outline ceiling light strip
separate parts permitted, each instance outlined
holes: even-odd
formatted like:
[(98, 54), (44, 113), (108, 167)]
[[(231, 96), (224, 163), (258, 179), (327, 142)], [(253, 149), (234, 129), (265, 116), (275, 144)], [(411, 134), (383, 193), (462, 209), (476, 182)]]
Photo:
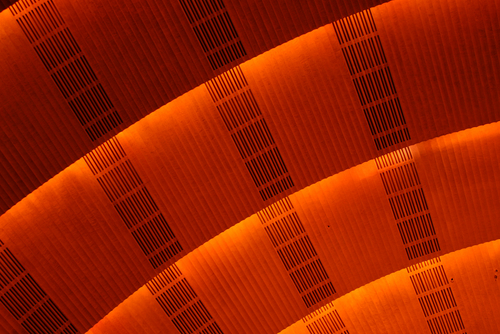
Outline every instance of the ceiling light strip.
[(91, 140), (95, 141), (109, 133), (124, 122), (121, 118), (78, 44), (60, 14), (52, 0), (22, 0), (8, 8), (11, 12), (51, 77), (83, 128)]
[(464, 332), (465, 328), (457, 303), (440, 257), (432, 259), (406, 268), (410, 279), (427, 322), (431, 334), (450, 333)]
[(181, 334), (196, 334), (200, 333), (207, 334), (221, 334), (223, 333), (216, 321), (213, 318), (176, 264), (173, 264), (146, 284), (147, 288)]
[(277, 146), (252, 92), (240, 67), (236, 67), (206, 82), (205, 85), (221, 117), (235, 144), (242, 159), (256, 186), (263, 201), (269, 200), (284, 192), (293, 188), (294, 184)]
[(116, 137), (115, 136), (86, 155), (84, 159), (99, 184), (104, 191), (152, 266), (156, 269), (180, 253), (183, 249), (151, 195)]
[(197, 38), (209, 62), (212, 69), (216, 70), (234, 62), (247, 54), (224, 4), (222, 0), (213, 1), (205, 0), (179, 0), (182, 7)]
[(394, 83), (370, 8), (368, 9), (332, 23), (339, 42), (345, 60), (351, 76), (366, 119), (370, 129), (377, 150), (383, 150), (411, 139)]
[(0, 301), (21, 326), (29, 333), (64, 333), (71, 334), (78, 333), (77, 329), (68, 319), (54, 302), (38, 284), (6, 246), (0, 240)]
[(289, 198), (285, 198), (274, 203), (257, 213), (258, 216), (268, 236), (298, 292), (301, 296), (303, 301), (308, 308), (312, 307), (320, 302), (336, 293), (332, 283), (294, 207)]

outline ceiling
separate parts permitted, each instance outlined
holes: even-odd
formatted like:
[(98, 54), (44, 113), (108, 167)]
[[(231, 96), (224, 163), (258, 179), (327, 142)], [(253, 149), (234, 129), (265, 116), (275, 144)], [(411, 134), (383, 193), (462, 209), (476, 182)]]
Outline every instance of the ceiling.
[[(142, 0), (124, 4), (117, 1), (22, 1), (0, 13), (2, 119), (0, 249), (0, 331), (7, 333), (112, 333), (116, 332), (145, 333), (331, 333), (317, 324), (344, 321), (334, 333), (436, 332), (459, 313), (462, 320), (452, 332), (498, 333), (498, 324), (488, 306), (497, 304), (497, 289), (494, 268), (498, 262), (498, 152), (499, 147), (498, 4), (494, 1), (317, 1), (300, 4), (294, 1), (235, 1), (215, 2)], [(440, 267), (454, 280), (419, 295), (411, 283), (418, 273)], [(431, 313), (420, 301), (445, 293), (456, 302)]]

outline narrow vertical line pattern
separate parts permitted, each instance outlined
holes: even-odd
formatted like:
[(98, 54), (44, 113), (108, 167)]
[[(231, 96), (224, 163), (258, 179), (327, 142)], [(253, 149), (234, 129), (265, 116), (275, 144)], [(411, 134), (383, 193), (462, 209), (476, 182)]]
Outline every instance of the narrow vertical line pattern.
[(183, 249), (151, 195), (116, 137), (114, 137), (84, 156), (84, 160), (99, 184), (109, 199), (154, 269), (158, 268), (180, 253)]
[(303, 225), (289, 198), (285, 197), (257, 213), (266, 233), (270, 240), (297, 290), (301, 296), (303, 301), (308, 308), (312, 307), (320, 302), (336, 293), (329, 277)]
[(426, 198), (420, 180), (414, 159), (410, 148), (407, 147), (379, 157), (374, 159), (395, 220), (402, 241), (409, 261), (424, 256), (440, 251), (440, 247)]
[(232, 21), (222, 0), (213, 1), (205, 0), (179, 0), (182, 8), (210, 64), (212, 70), (217, 70), (231, 64), (247, 55), (246, 51), (241, 41)]
[(192, 334), (224, 334), (216, 322), (175, 263), (147, 283), (146, 286), (152, 295), (180, 333), (185, 334), (187, 333)]
[(326, 305), (311, 313), (302, 319), (307, 329), (310, 334), (349, 334), (347, 327), (344, 323), (338, 312), (334, 307), (333, 302)]
[(294, 184), (273, 137), (244, 75), (240, 67), (236, 67), (206, 82), (205, 85), (252, 179), (258, 190), (263, 201), (267, 201), (293, 188)]
[(91, 140), (96, 141), (112, 132), (121, 125), (123, 121), (86, 58), (60, 14), (52, 0), (22, 0), (9, 7), (11, 12), (49, 74), (81, 125)]
[(29, 333), (60, 333), (75, 334), (79, 332), (76, 328), (68, 319), (54, 302), (38, 284), (35, 280), (26, 270), (8, 248), (0, 240), (0, 302), (24, 329)]
[(332, 23), (344, 58), (350, 74), (377, 150), (384, 150), (405, 142), (411, 139), (394, 83), (376, 27), (371, 10), (369, 9)]
[(444, 267), (439, 256), (436, 258), (407, 267), (407, 272), (417, 297), (431, 334), (463, 332), (465, 328), (457, 303), (454, 296), (450, 282), (447, 277)]

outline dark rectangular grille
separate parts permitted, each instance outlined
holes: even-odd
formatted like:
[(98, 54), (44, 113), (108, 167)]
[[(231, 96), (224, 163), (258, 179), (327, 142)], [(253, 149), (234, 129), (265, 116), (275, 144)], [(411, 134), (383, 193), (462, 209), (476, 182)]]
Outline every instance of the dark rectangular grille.
[(305, 326), (311, 334), (323, 334), (336, 333), (340, 331), (345, 330), (345, 325), (339, 315), (337, 310), (334, 310)]
[(32, 278), (31, 275), (27, 274), (5, 293), (0, 299), (2, 303), (14, 316), (18, 321), (23, 316), (45, 297), (45, 294)]
[(286, 242), (306, 232), (305, 231), (295, 211), (292, 213), (268, 225), (264, 228), (274, 247), (277, 247)]
[(212, 322), (214, 323), (211, 323), (200, 331), (199, 333), (202, 334), (223, 334), (223, 333), (219, 326), (216, 322)]
[(251, 91), (244, 91), (239, 95), (237, 95), (226, 100), (219, 105), (216, 106), (228, 130), (231, 131), (252, 120), (258, 118), (256, 117), (261, 116), (261, 112)]
[(127, 160), (116, 166), (114, 168), (101, 176), (97, 178), (97, 180), (112, 202), (116, 201), (134, 189), (139, 187), (143, 184), (135, 169), (131, 164), (129, 160)]
[(223, 73), (209, 81), (205, 84), (214, 102), (216, 103), (223, 99), (224, 99), (236, 94), (240, 94), (243, 89), (249, 85), (240, 67), (237, 66), (232, 69)]
[(346, 63), (353, 80), (353, 83), (376, 146), (377, 150), (382, 150), (410, 140), (410, 136), (389, 66), (370, 10), (366, 10), (335, 22), (333, 24)]
[(84, 159), (101, 187), (108, 197), (150, 263), (155, 269), (167, 262), (183, 250), (160, 210), (117, 139), (112, 138), (86, 155)]
[(146, 284), (147, 288), (176, 327), (181, 334), (202, 333), (211, 333), (222, 334), (222, 331), (193, 289), (176, 264), (173, 264)]
[(358, 43), (349, 45), (342, 49), (343, 54), (349, 68), (350, 74), (354, 75), (381, 65), (385, 64), (387, 61), (381, 44), (380, 37), (378, 35), (362, 40)]
[(205, 85), (216, 106), (247, 169), (263, 200), (268, 200), (292, 188), (294, 184), (283, 159), (266, 122), (261, 113), (254, 96), (240, 67), (238, 66), (208, 81)]
[(390, 130), (406, 124), (399, 98), (395, 97), (395, 98), (384, 99), (384, 102), (370, 105), (363, 109), (367, 121), (372, 135), (375, 136), (385, 133)]
[(176, 238), (160, 212), (160, 215), (154, 218), (141, 226), (131, 233), (139, 244), (144, 253), (147, 255), (154, 252), (170, 242)]
[(21, 28), (54, 82), (72, 110), (85, 131), (92, 141), (95, 141), (117, 128), (123, 122), (97, 77), (52, 0), (21, 1), (9, 7), (12, 14)]
[(179, 331), (183, 334), (187, 334), (194, 333), (200, 329), (210, 321), (212, 320), (212, 318), (201, 301), (198, 301), (191, 305), (181, 312), (176, 316), (172, 318), (172, 321)]
[(290, 270), (318, 255), (315, 250), (310, 241), (309, 237), (306, 235), (282, 247), (277, 248), (276, 250), (286, 269)]
[(248, 159), (245, 164), (251, 175), (253, 180), (257, 187), (260, 187), (273, 182), (274, 180), (278, 179), (288, 172), (279, 151), (277, 147), (274, 147), (269, 150), (263, 150), (260, 152), (253, 158)]
[(409, 260), (411, 260), (440, 251), (440, 247), (431, 216), (429, 212), (429, 208), (412, 154), (410, 148), (407, 147), (384, 155), (375, 159), (378, 170), (402, 241), (405, 246), (405, 251)]
[(43, 303), (24, 320), (21, 324), (29, 333), (55, 333), (59, 328), (63, 327), (68, 320), (55, 304), (52, 300), (49, 299)]
[(424, 261), (421, 262), (407, 267), (407, 271), (408, 273), (412, 273), (423, 270), (424, 269), (431, 266), (438, 266), (441, 261), (440, 257), (437, 257), (432, 259)]
[(413, 190), (389, 198), (389, 200), (394, 216), (396, 220), (426, 211), (428, 208), (426, 200), (422, 188)]
[(197, 38), (213, 70), (216, 70), (234, 62), (247, 55), (232, 21), (222, 0), (180, 0), (180, 3)]
[(394, 169), (390, 169), (384, 172), (380, 173), (381, 178), (385, 189), (388, 196), (394, 193), (399, 192), (405, 189), (412, 188), (420, 185), (420, 181), (414, 161), (413, 163), (401, 165)]
[(413, 259), (434, 253), (440, 250), (440, 246), (437, 238), (425, 240), (414, 244), (405, 248), (406, 253), (409, 260), (413, 260)]
[(465, 328), (463, 321), (460, 314), (459, 310), (455, 310), (445, 314), (436, 317), (432, 319), (427, 320), (427, 323), (432, 334), (446, 334), (455, 333), (461, 330), (464, 330)]
[(385, 67), (386, 68), (379, 69), (354, 78), (353, 81), (362, 106), (364, 106), (373, 102), (381, 100), (386, 97), (396, 94), (395, 88), (389, 68)]
[(326, 282), (326, 283), (316, 287), (302, 296), (303, 301), (308, 308), (312, 307), (321, 301), (329, 297), (333, 296), (336, 292), (331, 282)]
[(457, 302), (453, 294), (452, 288), (446, 274), (444, 267), (441, 263), (441, 259), (439, 257), (406, 268), (413, 286), (423, 313), (432, 334), (444, 334), (455, 333), (465, 329), (458, 307)]
[(340, 44), (344, 44), (363, 37), (371, 35), (377, 31), (373, 16), (370, 10), (365, 10), (337, 21), (333, 23), (333, 26)]
[(307, 323), (319, 317), (320, 315), (328, 313), (333, 310), (334, 310), (334, 306), (333, 302), (331, 302), (321, 307), (310, 313), (306, 316), (302, 318), (303, 323)]
[(419, 298), (419, 302), (426, 317), (445, 311), (449, 309), (457, 306), (457, 305), (450, 287), (437, 291)]
[(382, 156), (376, 158), (375, 161), (378, 169), (384, 169), (396, 165), (403, 163), (407, 161), (413, 160), (413, 156), (409, 147), (407, 147), (389, 153)]
[(77, 329), (71, 324), (67, 318), (38, 284), (34, 279), (24, 268), (17, 259), (4, 244), (0, 240), (0, 301), (8, 311), (28, 333), (69, 333), (71, 334), (78, 333)]
[(151, 293), (153, 295), (157, 294), (159, 291), (173, 283), (177, 279), (182, 276), (182, 273), (175, 263), (163, 271), (147, 283), (146, 285), (148, 289)]
[(263, 118), (253, 123), (249, 124), (248, 126), (241, 129), (232, 134), (231, 136), (237, 147), (242, 159), (255, 155), (269, 147), (275, 143)]
[(335, 290), (325, 269), (302, 223), (289, 198), (285, 197), (257, 213), (258, 216), (268, 236), (285, 268), (307, 307), (311, 307), (334, 294)]
[(312, 288), (316, 285), (328, 280), (329, 278), (319, 258), (299, 268), (288, 272), (291, 278), (299, 293), (303, 293)]
[(72, 58), (81, 53), (81, 50), (67, 27), (63, 29), (45, 40), (34, 46), (34, 48), (40, 58), (48, 71), (50, 71), (57, 67), (65, 63)]
[(18, 277), (25, 272), (24, 268), (13, 255), (10, 250), (2, 245), (3, 249), (0, 253), (0, 291), (6, 287)]
[(402, 221), (397, 224), (399, 232), (404, 244), (411, 243), (420, 239), (427, 238), (431, 236), (436, 234), (432, 221), (431, 217), (429, 213), (415, 217)]
[(443, 265), (440, 265), (426, 270), (422, 271), (410, 276), (410, 279), (417, 295), (436, 289), (437, 289), (449, 284)]
[[(262, 224), (266, 224), (274, 220), (280, 216), (286, 215), (298, 218), (294, 209), (293, 205), (288, 197), (283, 198), (283, 199), (276, 202), (261, 210), (257, 214)], [(301, 227), (303, 229), (302, 223), (298, 219), (297, 225), (298, 223)]]
[(185, 279), (183, 279), (175, 284), (170, 288), (157, 297), (157, 300), (163, 309), (167, 314), (170, 317), (186, 304), (190, 302), (197, 297), (196, 293), (192, 289)]

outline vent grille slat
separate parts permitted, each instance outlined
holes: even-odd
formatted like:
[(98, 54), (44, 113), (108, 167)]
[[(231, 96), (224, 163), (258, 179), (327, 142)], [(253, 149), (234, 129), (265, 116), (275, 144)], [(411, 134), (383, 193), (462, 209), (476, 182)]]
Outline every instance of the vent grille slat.
[(264, 118), (256, 102), (255, 98), (241, 69), (239, 65), (207, 82), (205, 85), (243, 161), (262, 199), (266, 201), (294, 187), (294, 184), (279, 150)]
[(147, 283), (145, 285), (180, 333), (217, 333), (222, 334), (223, 332), (208, 311), (205, 306), (175, 263)]
[(338, 39), (341, 44), (344, 44), (356, 39), (369, 35), (377, 31), (373, 18), (372, 14), (370, 10), (366, 10), (342, 19), (333, 23), (334, 29), (336, 33)]
[(457, 331), (465, 329), (459, 310), (452, 311), (452, 312), (438, 316), (432, 319), (427, 320), (427, 323), (432, 334), (451, 333), (457, 332)]
[(274, 247), (276, 247), (306, 232), (305, 231), (303, 226), (295, 212), (280, 219), (269, 225), (264, 228), (269, 237)]
[(24, 268), (13, 255), (8, 248), (6, 248), (0, 252), (0, 291), (10, 284), (12, 282), (23, 273), (26, 272)]
[(214, 71), (227, 66), (242, 58), (247, 54), (232, 21), (222, 0), (215, 1), (205, 0), (179, 0), (182, 8), (208, 60), (211, 67)]
[(0, 299), (2, 303), (15, 317), (17, 321), (23, 316), (45, 297), (45, 294), (34, 280), (27, 274), (3, 295)]
[(402, 241), (405, 247), (405, 251), (409, 260), (411, 260), (440, 251), (440, 246), (429, 210), (429, 208), (413, 156), (409, 146), (379, 157), (375, 159), (381, 180)]
[(383, 150), (410, 140), (410, 136), (396, 90), (394, 82), (372, 14), (369, 9), (332, 23), (351, 77), (377, 150)]
[(336, 292), (324, 267), (302, 223), (289, 198), (285, 197), (260, 211), (257, 214), (262, 224), (264, 229), (297, 290), (307, 307), (312, 307), (321, 301), (331, 296)]
[[(332, 309), (319, 318), (317, 313), (302, 319), (306, 324), (306, 328), (310, 334), (323, 334), (338, 333), (348, 333), (346, 326), (340, 316), (337, 310), (333, 309), (333, 306), (330, 306)], [(327, 304), (326, 306), (320, 309), (323, 309), (331, 304)], [(311, 322), (308, 325), (307, 322)], [(319, 314), (324, 313), (323, 311)], [(313, 319), (315, 321), (310, 321)]]
[(0, 301), (6, 309), (28, 333), (69, 333), (74, 334), (79, 331), (71, 324), (67, 318), (38, 284), (33, 277), (29, 274), (5, 245), (0, 240)]
[(441, 263), (441, 258), (436, 258), (413, 265), (407, 268), (410, 280), (414, 289), (426, 321), (432, 334), (453, 333), (465, 329), (456, 300), (453, 294), (452, 288), (446, 274), (444, 267)]
[(103, 88), (96, 75), (60, 14), (52, 0), (43, 0), (34, 2), (26, 2), (20, 6), (14, 5), (10, 7), (11, 12), (27, 38), (32, 45), (37, 55), (90, 139), (94, 142), (113, 131), (124, 122), (114, 107), (109, 97)]
[(183, 249), (145, 185), (117, 139), (113, 137), (86, 155), (84, 159), (94, 176), (122, 219), (140, 248), (155, 269), (167, 262), (180, 253)]
[(436, 234), (430, 214), (423, 215), (408, 219), (398, 223), (398, 228), (402, 239), (404, 244), (411, 243), (415, 241), (433, 236)]

